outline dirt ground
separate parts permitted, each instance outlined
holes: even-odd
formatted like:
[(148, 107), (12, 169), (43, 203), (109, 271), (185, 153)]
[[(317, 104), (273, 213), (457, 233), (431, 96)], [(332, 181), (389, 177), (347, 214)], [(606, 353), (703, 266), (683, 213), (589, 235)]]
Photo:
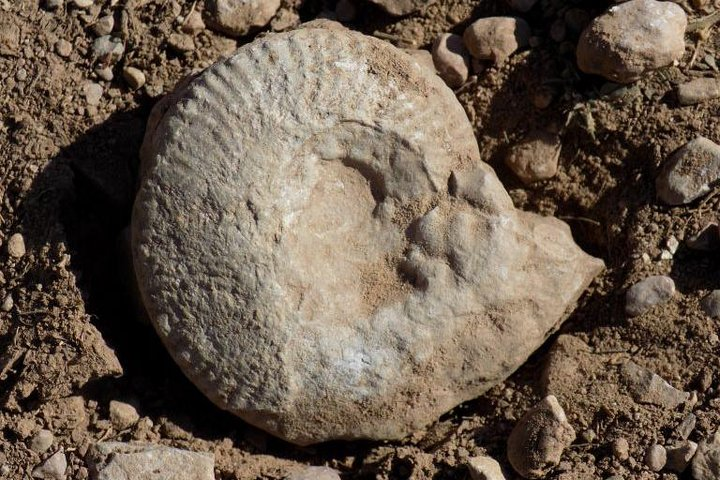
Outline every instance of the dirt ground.
[[(485, 453), (499, 460), (512, 479), (504, 444), (516, 420), (548, 391), (557, 396), (579, 436), (549, 479), (676, 479), (690, 476), (650, 472), (642, 460), (651, 443), (671, 444), (678, 424), (691, 409), (698, 421), (689, 439), (697, 441), (713, 434), (720, 425), (720, 400), (717, 322), (703, 314), (698, 300), (720, 285), (718, 254), (689, 250), (682, 241), (717, 219), (720, 198), (713, 193), (687, 206), (668, 208), (655, 199), (654, 180), (661, 162), (678, 147), (698, 134), (720, 141), (720, 99), (689, 107), (679, 107), (674, 91), (677, 84), (697, 76), (717, 76), (718, 32), (687, 36), (686, 54), (680, 64), (656, 72), (635, 84), (620, 88), (578, 71), (573, 58), (578, 33), (569, 28), (561, 42), (550, 37), (551, 25), (573, 7), (595, 16), (607, 6), (603, 1), (543, 0), (524, 17), (533, 26), (534, 47), (472, 78), (456, 92), (475, 128), (483, 158), (494, 167), (518, 207), (565, 219), (581, 247), (606, 261), (607, 271), (595, 281), (560, 331), (586, 341), (587, 347), (567, 352), (568, 382), (546, 382), (542, 373), (556, 334), (511, 378), (482, 397), (454, 409), (436, 423), (401, 442), (340, 442), (302, 448), (284, 443), (215, 408), (182, 375), (133, 304), (122, 240), (133, 198), (138, 152), (150, 108), (186, 74), (209, 65), (253, 38), (231, 39), (208, 30), (178, 38), (185, 16), (203, 2), (175, 0), (97, 0), (89, 11), (68, 6), (51, 12), (36, 0), (0, 0), (0, 267), (0, 478), (29, 478), (33, 467), (49, 454), (63, 448), (69, 461), (68, 478), (88, 478), (84, 455), (91, 443), (109, 439), (147, 441), (215, 453), (217, 479), (280, 478), (298, 464), (330, 465), (346, 479), (467, 479), (466, 458)], [(359, 2), (356, 20), (347, 25), (405, 48), (428, 48), (437, 34), (447, 31), (459, 33), (475, 18), (512, 12), (502, 0), (440, 0), (419, 13), (396, 20), (370, 4)], [(555, 124), (563, 140), (559, 174), (550, 180), (525, 188), (502, 163), (507, 148), (534, 128)], [(635, 403), (618, 377), (619, 365), (631, 358), (682, 390), (697, 392), (697, 403), (672, 410)], [(668, 274), (674, 279), (679, 291), (668, 304), (633, 319), (623, 314), (626, 287), (650, 274)], [(98, 79), (92, 54), (93, 24), (108, 12), (115, 15), (115, 33), (126, 45), (112, 81)], [(333, 15), (333, 0), (287, 1), (267, 31), (290, 28), (298, 21)], [(133, 403), (143, 418), (136, 426), (117, 432), (107, 418), (110, 399)], [(40, 456), (28, 448), (29, 439), (41, 428), (51, 429), (57, 439), (49, 452)], [(135, 66), (146, 73), (147, 84), (134, 92), (120, 74), (124, 66)], [(4, 245), (17, 232), (24, 236), (27, 253), (19, 259), (9, 256)], [(631, 458), (621, 461), (612, 456), (610, 443), (619, 437), (629, 440)], [(682, 4), (692, 21), (716, 9), (701, 1)], [(661, 259), (661, 251), (673, 235), (681, 244), (673, 258)], [(97, 82), (103, 90), (100, 102), (88, 102), (87, 83)], [(535, 107), (541, 96), (553, 98), (548, 108)]]

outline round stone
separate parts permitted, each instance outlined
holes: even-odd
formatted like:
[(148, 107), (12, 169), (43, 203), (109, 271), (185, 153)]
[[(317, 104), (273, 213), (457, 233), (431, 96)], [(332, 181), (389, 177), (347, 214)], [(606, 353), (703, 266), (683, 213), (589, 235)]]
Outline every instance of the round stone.
[(399, 439), (461, 403), (475, 397), (511, 374), (560, 324), (579, 295), (603, 266), (574, 245), (568, 226), (558, 220), (518, 211), (490, 167), (481, 161), (473, 130), (460, 104), (440, 78), (388, 43), (347, 30), (305, 28), (258, 39), (179, 87), (151, 113), (142, 152), (141, 182), (132, 217), (132, 247), (139, 288), (155, 329), (182, 370), (215, 404), (274, 434), (298, 444), (353, 438)]

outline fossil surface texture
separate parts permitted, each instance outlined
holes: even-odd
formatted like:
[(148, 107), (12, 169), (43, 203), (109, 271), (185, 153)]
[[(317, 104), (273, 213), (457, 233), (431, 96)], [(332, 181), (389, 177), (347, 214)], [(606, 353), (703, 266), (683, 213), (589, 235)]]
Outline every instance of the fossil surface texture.
[(459, 102), (440, 78), (388, 43), (347, 30), (307, 28), (260, 38), (185, 83), (149, 124), (142, 153), (142, 176), (132, 218), (133, 255), (140, 291), (156, 331), (185, 374), (218, 406), (292, 443), (309, 444), (334, 439), (397, 439), (419, 429), (453, 407), (479, 395), (511, 374), (556, 330), (603, 264), (575, 245), (568, 227), (562, 221), (517, 210), (492, 169), (481, 161), (474, 133)]

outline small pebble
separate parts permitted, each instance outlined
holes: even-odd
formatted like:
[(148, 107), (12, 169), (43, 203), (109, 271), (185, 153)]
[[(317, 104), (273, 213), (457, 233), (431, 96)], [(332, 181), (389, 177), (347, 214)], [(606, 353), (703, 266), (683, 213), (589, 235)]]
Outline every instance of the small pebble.
[(22, 82), (23, 82), (28, 79), (28, 74), (26, 69), (24, 68), (20, 68), (16, 73), (15, 77), (17, 81)]
[(140, 70), (134, 67), (125, 67), (123, 70), (123, 77), (128, 84), (132, 88), (130, 89), (136, 90), (140, 88), (145, 84), (146, 80), (145, 74)]
[(471, 480), (506, 480), (499, 463), (493, 458), (486, 456), (478, 456), (476, 457), (470, 457), (467, 462), (467, 466)]
[(436, 69), (439, 75), (446, 83), (449, 87), (454, 89), (463, 85), (467, 80), (469, 73), (470, 56), (463, 43), (462, 37), (454, 34), (444, 33), (437, 37), (433, 45), (432, 52), (433, 61)]
[(620, 461), (626, 461), (629, 457), (629, 445), (628, 441), (624, 438), (616, 438), (612, 443), (611, 447), (613, 455), (616, 459)]
[(124, 46), (121, 40), (109, 35), (105, 35), (94, 40), (92, 47), (93, 58), (104, 65), (111, 65), (117, 62), (124, 55)]
[(667, 449), (667, 459), (665, 467), (669, 470), (679, 473), (684, 472), (689, 465), (696, 452), (698, 445), (694, 442), (686, 440), (687, 441), (682, 442)]
[(720, 97), (720, 80), (713, 78), (697, 78), (686, 83), (679, 85), (677, 89), (678, 102), (684, 106), (697, 104)]
[(554, 396), (550, 394), (522, 417), (512, 431), (508, 439), (507, 450), (507, 457), (514, 469), (525, 478), (541, 478), (559, 464), (562, 453), (575, 439), (575, 432), (573, 428), (568, 422), (564, 411)]
[(176, 33), (172, 33), (168, 39), (168, 46), (173, 50), (178, 53), (184, 53), (192, 51), (196, 48), (192, 37), (186, 34)]
[(667, 453), (666, 449), (662, 445), (654, 444), (648, 448), (644, 461), (645, 465), (652, 471), (657, 472), (661, 471), (664, 467), (667, 461)]
[(3, 299), (2, 306), (1, 305), (2, 311), (7, 312), (11, 311), (14, 305), (14, 301), (12, 296), (13, 295), (9, 294)]
[(685, 31), (687, 24), (687, 16), (681, 7), (673, 2), (650, 0), (631, 0), (611, 7), (606, 12), (596, 17), (581, 34), (577, 46), (577, 62), (580, 69), (587, 73), (601, 75), (609, 80), (620, 83), (629, 83), (639, 79), (648, 72), (672, 64), (683, 56), (685, 49)]
[(58, 451), (35, 467), (32, 471), (32, 477), (34, 478), (48, 480), (65, 480), (66, 477), (65, 472), (67, 469), (67, 460), (65, 455), (62, 451)]
[(471, 55), (478, 59), (485, 60), (490, 60), (500, 65), (516, 51), (528, 45), (531, 34), (531, 29), (525, 20), (513, 17), (490, 17), (479, 19), (466, 28), (462, 39)]
[(542, 130), (532, 131), (522, 142), (511, 147), (505, 160), (506, 164), (524, 184), (528, 185), (538, 181), (549, 179), (556, 175), (561, 148), (561, 141), (559, 135)]
[(85, 98), (88, 105), (95, 106), (99, 104), (103, 94), (103, 89), (101, 85), (93, 82), (88, 82), (83, 87), (83, 94)]
[(26, 248), (23, 235), (19, 233), (15, 233), (9, 238), (7, 246), (8, 254), (12, 257), (18, 259), (24, 256), (26, 252)]
[[(678, 426), (675, 430), (675, 434), (682, 440), (687, 440), (687, 439), (695, 428), (697, 420), (697, 417), (691, 412), (686, 415)], [(703, 391), (707, 389), (707, 387), (703, 389)]]
[(674, 282), (670, 277), (658, 275), (648, 277), (629, 288), (626, 294), (626, 302), (625, 311), (628, 316), (632, 317), (641, 315), (656, 305), (660, 305), (666, 303), (673, 295), (675, 291), (675, 286)]
[(105, 15), (107, 16), (100, 17), (97, 21), (92, 27), (95, 34), (100, 37), (108, 35), (113, 32), (114, 24), (114, 19), (113, 15)]
[(202, 15), (197, 11), (193, 10), (187, 17), (181, 27), (181, 31), (188, 34), (195, 35), (205, 30), (206, 26), (202, 19)]
[(111, 400), (109, 406), (109, 414), (110, 420), (114, 427), (120, 430), (126, 429), (136, 424), (140, 418), (140, 417), (135, 407), (127, 403), (114, 400)]
[(47, 451), (52, 445), (54, 441), (53, 433), (46, 429), (43, 429), (37, 432), (33, 437), (30, 442), (30, 449), (36, 453), (41, 454)]
[(55, 49), (58, 55), (63, 58), (66, 58), (70, 56), (72, 52), (72, 44), (66, 40), (62, 39), (55, 43)]
[(95, 74), (102, 80), (110, 82), (114, 77), (114, 76), (112, 68), (108, 67), (103, 67), (101, 68), (99, 67), (94, 69)]
[(670, 253), (674, 255), (679, 247), (679, 242), (675, 236), (670, 236), (666, 241), (665, 243), (667, 248)]
[(621, 368), (621, 374), (623, 383), (627, 388), (635, 401), (639, 403), (656, 405), (672, 411), (681, 404), (690, 400), (690, 394), (675, 388), (658, 375), (646, 369), (631, 361), (627, 361)]
[(72, 0), (72, 1), (75, 6), (79, 8), (86, 9), (92, 6), (94, 2), (92, 1), (94, 0)]
[(340, 476), (335, 470), (328, 467), (310, 466), (292, 473), (285, 478), (288, 480), (340, 480)]
[(709, 193), (711, 189), (720, 179), (720, 145), (702, 136), (698, 136), (674, 152), (664, 164), (656, 180), (656, 189), (658, 197), (667, 204), (672, 205), (687, 204)]
[(701, 302), (701, 306), (704, 312), (709, 316), (713, 318), (720, 318), (720, 290), (714, 290), (704, 297)]

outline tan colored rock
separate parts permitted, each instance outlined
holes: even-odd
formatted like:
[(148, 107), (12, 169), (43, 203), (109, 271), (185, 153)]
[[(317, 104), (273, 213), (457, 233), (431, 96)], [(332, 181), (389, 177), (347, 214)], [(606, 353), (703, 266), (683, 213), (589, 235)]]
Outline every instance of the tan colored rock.
[(8, 254), (12, 257), (16, 259), (22, 258), (26, 253), (26, 248), (24, 238), (21, 233), (15, 233), (8, 238), (7, 248)]
[(507, 456), (512, 466), (522, 477), (530, 479), (542, 478), (559, 463), (562, 453), (575, 440), (575, 432), (573, 428), (568, 422), (564, 411), (554, 396), (549, 395), (522, 417), (511, 433), (508, 441)]
[(531, 32), (530, 28), (525, 20), (513, 17), (489, 17), (479, 19), (466, 28), (463, 37), (465, 45), (473, 57), (482, 60), (490, 60), (497, 64), (501, 64), (516, 51), (528, 45)]
[(205, 12), (207, 25), (213, 29), (234, 37), (244, 36), (255, 30), (266, 26), (276, 14), (281, 5), (281, 0), (205, 0)]
[(499, 463), (493, 458), (487, 456), (469, 457), (467, 465), (471, 480), (506, 480)]
[(720, 80), (716, 78), (698, 78), (677, 86), (677, 92), (678, 100), (681, 105), (692, 105), (700, 103), (720, 97)]
[(646, 369), (631, 361), (629, 361), (622, 365), (621, 372), (623, 380), (634, 400), (640, 403), (651, 404), (659, 406), (668, 409), (673, 409), (685, 402), (690, 398), (690, 394), (677, 389), (672, 386), (666, 381), (656, 374)]
[(661, 445), (657, 444), (652, 444), (648, 449), (645, 456), (644, 461), (645, 465), (653, 472), (659, 472), (664, 468), (667, 461), (667, 452), (665, 448)]
[(561, 148), (561, 140), (557, 134), (541, 130), (532, 131), (522, 142), (511, 147), (505, 160), (506, 164), (518, 177), (521, 181), (527, 185), (556, 176)]
[(432, 51), (433, 61), (436, 69), (439, 75), (446, 83), (451, 88), (457, 88), (463, 85), (467, 80), (469, 73), (470, 56), (463, 43), (463, 39), (459, 35), (444, 33), (437, 37), (433, 45)]
[(418, 11), (435, 2), (437, 0), (369, 0), (373, 3), (379, 6), (391, 15), (398, 16), (403, 16)]
[(132, 248), (140, 291), (157, 332), (182, 370), (215, 404), (278, 436), (298, 444), (353, 438), (398, 439), (430, 422), (458, 404), (475, 397), (511, 374), (559, 325), (603, 263), (579, 250), (564, 222), (516, 210), (491, 168), (481, 161), (473, 130), (453, 93), (441, 79), (386, 42), (346, 30), (304, 28), (259, 39), (199, 75), (174, 95), (178, 105), (151, 116), (142, 156), (142, 178), (132, 218)]
[(670, 205), (676, 205), (687, 204), (709, 193), (712, 187), (720, 181), (720, 145), (702, 136), (698, 136), (673, 153), (663, 166), (656, 180), (656, 189), (658, 197), (664, 202)]
[(101, 442), (91, 446), (85, 459), (89, 467), (91, 480), (117, 480), (121, 479), (146, 480), (214, 480), (214, 456), (209, 453), (196, 452), (150, 444), (113, 442)]
[(609, 80), (620, 83), (630, 83), (640, 78), (647, 72), (670, 65), (682, 57), (685, 46), (684, 35), (687, 24), (687, 16), (681, 7), (673, 2), (650, 0), (631, 0), (611, 7), (604, 13), (592, 20), (582, 33), (578, 42), (576, 55), (579, 68), (586, 73), (601, 75)]
[(109, 416), (112, 423), (117, 429), (122, 430), (127, 429), (137, 423), (140, 417), (135, 407), (127, 403), (119, 401), (113, 400), (109, 404)]

